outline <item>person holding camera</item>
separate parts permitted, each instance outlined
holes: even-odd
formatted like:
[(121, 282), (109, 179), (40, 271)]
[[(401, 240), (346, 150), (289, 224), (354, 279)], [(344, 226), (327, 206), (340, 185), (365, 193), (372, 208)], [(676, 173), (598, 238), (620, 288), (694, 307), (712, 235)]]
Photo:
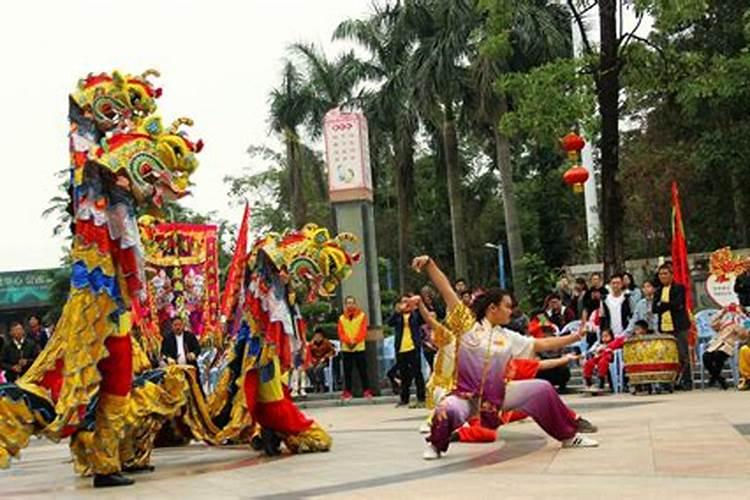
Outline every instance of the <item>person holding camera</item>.
[(416, 407), (422, 407), (425, 403), (425, 383), (421, 368), (421, 355), (422, 343), (421, 332), (424, 321), (418, 309), (421, 300), (419, 296), (412, 296), (404, 293), (395, 305), (394, 314), (388, 319), (387, 324), (395, 331), (395, 343), (398, 371), (401, 377), (400, 400), (398, 406), (409, 406), (410, 391), (413, 380), (417, 391), (417, 401)]

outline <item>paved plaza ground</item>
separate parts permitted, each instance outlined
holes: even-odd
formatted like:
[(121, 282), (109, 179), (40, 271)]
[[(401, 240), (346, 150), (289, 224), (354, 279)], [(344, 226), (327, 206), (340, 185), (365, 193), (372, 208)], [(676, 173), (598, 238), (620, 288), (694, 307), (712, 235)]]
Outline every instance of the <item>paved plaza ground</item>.
[(516, 423), (500, 429), (500, 438), (495, 444), (454, 445), (443, 460), (428, 462), (421, 460), (422, 442), (417, 430), (426, 410), (395, 409), (391, 404), (320, 408), (309, 410), (334, 436), (334, 448), (330, 453), (266, 458), (244, 447), (210, 448), (199, 444), (155, 451), (156, 473), (138, 476), (135, 487), (93, 491), (88, 480), (73, 477), (66, 446), (36, 439), (10, 471), (0, 472), (0, 498), (146, 498), (178, 500), (193, 498), (377, 498), (658, 498), (665, 500), (688, 498), (750, 498), (750, 393), (709, 391), (638, 397), (627, 395), (591, 397), (577, 395), (566, 398), (571, 406), (599, 426), (600, 448), (563, 450), (531, 421)]

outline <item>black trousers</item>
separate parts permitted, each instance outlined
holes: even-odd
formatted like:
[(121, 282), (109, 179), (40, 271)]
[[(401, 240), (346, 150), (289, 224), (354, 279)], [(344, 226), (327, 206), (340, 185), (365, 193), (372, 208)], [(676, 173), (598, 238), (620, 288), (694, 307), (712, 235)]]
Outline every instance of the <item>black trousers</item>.
[(431, 372), (433, 370), (434, 360), (436, 353), (437, 352), (428, 348), (424, 348), (423, 350), (423, 354), (427, 363), (430, 368)]
[(352, 383), (353, 369), (357, 369), (360, 379), (363, 392), (370, 389), (370, 388), (367, 376), (366, 355), (364, 350), (359, 352), (342, 352), (344, 367), (344, 390), (351, 392), (353, 387)]
[(553, 386), (557, 386), (559, 389), (564, 390), (571, 377), (570, 369), (566, 366), (565, 366), (539, 371), (536, 378), (549, 381)]
[(415, 349), (405, 353), (398, 353), (397, 358), (398, 370), (402, 380), (400, 400), (404, 404), (408, 404), (410, 396), (410, 389), (413, 380), (416, 386), (418, 402), (425, 402), (425, 384), (421, 368), (421, 353)]
[(322, 390), (325, 386), (325, 374), (326, 364), (324, 363), (310, 368), (307, 373), (310, 380), (312, 384), (314, 389), (320, 389)]
[(709, 373), (712, 381), (716, 381), (720, 379), (725, 362), (729, 357), (725, 352), (717, 350), (712, 352), (705, 352), (703, 355), (703, 365)]
[(680, 368), (680, 375), (678, 383), (684, 388), (688, 389), (692, 389), (693, 385), (692, 374), (690, 360), (688, 337), (689, 332), (685, 330), (683, 331), (678, 331), (674, 333), (676, 339), (678, 350), (678, 356)]

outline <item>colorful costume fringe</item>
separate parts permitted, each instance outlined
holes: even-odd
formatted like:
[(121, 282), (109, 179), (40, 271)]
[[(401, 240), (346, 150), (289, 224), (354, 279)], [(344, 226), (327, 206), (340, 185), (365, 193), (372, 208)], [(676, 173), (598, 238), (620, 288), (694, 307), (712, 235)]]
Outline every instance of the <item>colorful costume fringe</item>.
[(130, 336), (132, 299), (143, 297), (145, 276), (136, 217), (136, 204), (158, 204), (163, 196), (177, 197), (186, 194), (187, 177), (197, 165), (193, 153), (200, 148), (178, 133), (176, 127), (190, 121), (182, 119), (165, 131), (158, 117), (145, 117), (155, 109), (154, 99), (159, 93), (145, 78), (156, 73), (150, 71), (141, 76), (114, 74), (91, 75), (80, 82), (78, 90), (70, 99), (70, 143), (73, 232), (71, 288), (54, 336), (29, 370), (16, 384), (0, 386), (0, 417), (8, 432), (0, 433), (0, 466), (7, 466), (9, 457), (17, 457), (32, 433), (44, 435), (54, 440), (71, 435), (71, 447), (81, 470), (107, 475), (121, 471), (119, 449), (126, 429), (131, 402), (133, 352)]

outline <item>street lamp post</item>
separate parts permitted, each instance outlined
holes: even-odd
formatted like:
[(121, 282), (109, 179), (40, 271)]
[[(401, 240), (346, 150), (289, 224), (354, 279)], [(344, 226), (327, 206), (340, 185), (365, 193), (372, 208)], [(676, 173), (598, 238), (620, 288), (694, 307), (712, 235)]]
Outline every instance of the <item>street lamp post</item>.
[(485, 247), (488, 248), (494, 249), (497, 251), (498, 259), (498, 269), (499, 287), (505, 289), (506, 287), (505, 269), (504, 256), (504, 248), (502, 243), (498, 244), (489, 243), (485, 243)]

